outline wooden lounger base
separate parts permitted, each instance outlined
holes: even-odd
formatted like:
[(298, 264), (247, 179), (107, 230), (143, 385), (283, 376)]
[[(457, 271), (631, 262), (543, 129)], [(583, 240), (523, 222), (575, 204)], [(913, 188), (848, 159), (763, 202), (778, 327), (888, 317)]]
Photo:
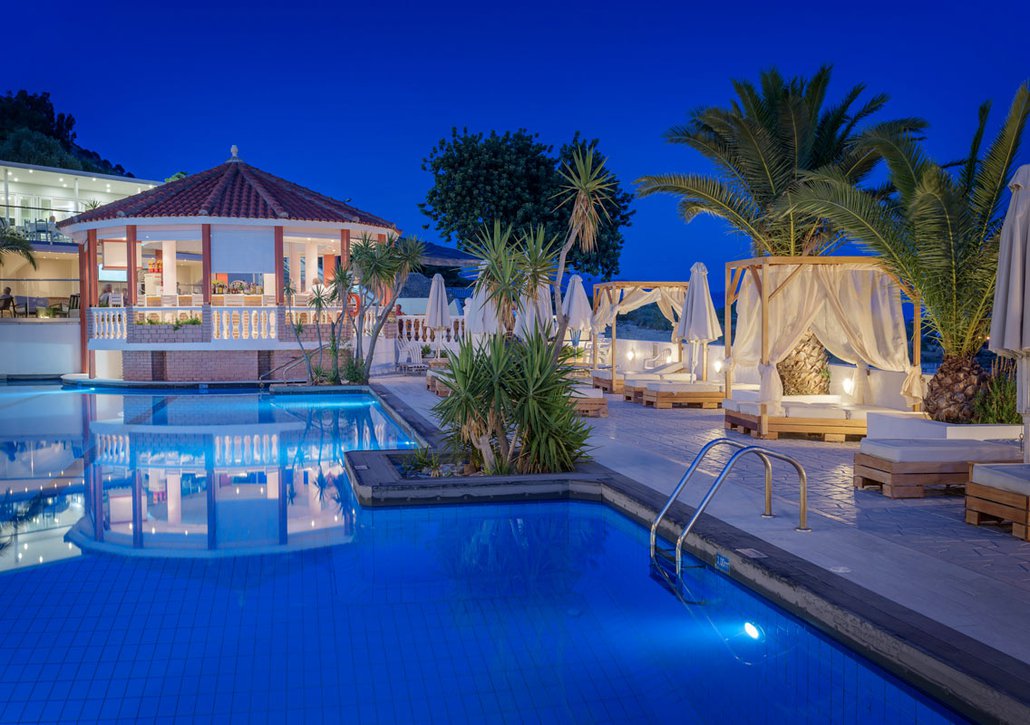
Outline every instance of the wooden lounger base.
[(645, 407), (653, 407), (657, 409), (670, 409), (677, 406), (689, 407), (694, 406), (706, 409), (716, 409), (720, 407), (724, 398), (722, 392), (675, 392), (653, 391), (644, 389), (642, 393), (642, 401)]
[(623, 391), (623, 379), (617, 379), (614, 380), (606, 378), (591, 376), (591, 381), (594, 388), (600, 389), (606, 393), (621, 394)]
[(908, 462), (894, 462), (864, 453), (859, 452), (855, 454), (853, 483), (855, 490), (870, 486), (880, 487), (884, 496), (895, 498), (921, 498), (925, 496), (927, 487), (944, 487), (946, 491), (952, 487), (964, 487), (969, 481), (969, 464), (965, 462), (936, 462), (930, 461)]
[(643, 403), (643, 395), (645, 391), (645, 387), (626, 384), (624, 382), (622, 393), (623, 397), (626, 402), (631, 402), (641, 404)]
[(584, 417), (608, 417), (608, 401), (604, 398), (575, 397), (573, 398), (577, 414)]
[(1002, 490), (970, 482), (966, 485), (965, 514), (966, 523), (979, 526), (988, 523), (995, 524), (1012, 521), (1012, 534), (1021, 540), (1030, 541), (1030, 497), (1017, 493)]
[(732, 430), (765, 440), (776, 440), (781, 435), (792, 435), (813, 436), (826, 442), (843, 442), (848, 436), (861, 437), (867, 435), (867, 425), (865, 420), (780, 417), (766, 417), (767, 429), (762, 433), (759, 416), (726, 410), (724, 424), (726, 430)]
[(438, 380), (435, 376), (427, 375), (426, 378), (426, 389), (434, 393), (439, 397), (446, 397), (451, 393), (450, 388), (443, 384), (439, 384)]

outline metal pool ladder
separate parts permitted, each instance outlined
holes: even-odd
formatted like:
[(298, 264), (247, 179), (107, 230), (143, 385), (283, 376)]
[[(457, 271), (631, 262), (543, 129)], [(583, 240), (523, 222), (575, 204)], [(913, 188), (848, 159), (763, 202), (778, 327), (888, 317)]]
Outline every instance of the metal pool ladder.
[(652, 523), (650, 534), (650, 555), (653, 564), (658, 564), (658, 555), (669, 556), (666, 552), (658, 550), (657, 535), (659, 525), (709, 452), (719, 446), (728, 446), (737, 449), (726, 462), (677, 540), (674, 554), (676, 578), (682, 577), (682, 551), (685, 540), (738, 461), (748, 455), (756, 455), (762, 460), (765, 470), (765, 496), (763, 517), (772, 517), (772, 459), (784, 461), (794, 468), (798, 476), (800, 487), (800, 504), (799, 523), (795, 530), (802, 532), (812, 531), (807, 525), (807, 476), (803, 467), (795, 458), (761, 446), (746, 444), (730, 438), (719, 438), (704, 445), (694, 458), (665, 504)]

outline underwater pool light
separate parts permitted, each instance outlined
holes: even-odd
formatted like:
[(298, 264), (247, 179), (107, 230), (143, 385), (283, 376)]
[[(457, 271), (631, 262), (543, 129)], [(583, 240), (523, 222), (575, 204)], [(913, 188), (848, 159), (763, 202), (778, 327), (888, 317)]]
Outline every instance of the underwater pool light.
[(751, 639), (758, 640), (761, 636), (761, 630), (757, 626), (750, 622), (745, 622), (744, 627), (744, 631)]

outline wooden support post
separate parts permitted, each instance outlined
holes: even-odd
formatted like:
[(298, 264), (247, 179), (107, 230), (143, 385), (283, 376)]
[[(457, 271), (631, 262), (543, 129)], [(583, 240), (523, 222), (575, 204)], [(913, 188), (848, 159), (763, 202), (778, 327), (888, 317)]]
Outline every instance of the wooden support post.
[(276, 289), (275, 294), (276, 305), (280, 306), (284, 304), (284, 230), (282, 226), (276, 226), (274, 229), (274, 240), (275, 280)]
[[(592, 331), (592, 354), (591, 369), (596, 369), (598, 362), (598, 345), (599, 341), (598, 337), (598, 333)], [(596, 284), (592, 291), (592, 303), (593, 315), (596, 317), (598, 310), (598, 289)]]
[[(732, 325), (731, 310), (735, 295), (734, 283), (735, 277), (728, 263), (725, 272), (724, 324), (724, 360), (729, 360), (731, 356), (732, 336)], [(732, 376), (730, 365), (724, 363), (724, 397), (729, 400), (732, 390)]]
[(341, 264), (344, 269), (348, 268), (350, 264), (350, 258), (351, 236), (349, 229), (341, 229), (340, 235), (341, 235), (340, 255), (341, 259)]
[(87, 266), (88, 262), (88, 252), (84, 245), (79, 245), (78, 250), (79, 284), (80, 357), (81, 371), (88, 374), (89, 368), (88, 337), (89, 332), (88, 327), (88, 298), (87, 294), (88, 282)]
[(212, 281), (212, 260), (211, 237), (211, 224), (201, 224), (202, 238), (202, 248), (201, 252), (202, 260), (202, 301), (203, 305), (211, 305)]
[[(913, 323), (913, 349), (912, 354), (913, 358), (912, 365), (921, 370), (921, 331), (922, 327), (921, 298), (915, 295), (912, 300), (914, 314)], [(917, 402), (913, 407), (913, 411), (917, 412), (921, 410), (921, 402)]]
[[(761, 268), (761, 365), (769, 365), (768, 317), (769, 293), (769, 287), (767, 273), (767, 265), (763, 262)], [(768, 434), (768, 419), (767, 404), (763, 402), (760, 406), (759, 433), (763, 437)]]
[[(612, 376), (611, 380), (612, 388), (612, 392), (615, 392), (616, 384), (617, 352), (617, 322), (618, 310), (616, 306), (612, 321), (611, 359), (611, 368)], [(610, 303), (615, 306), (615, 290), (609, 290), (608, 294)]]
[(137, 270), (138, 266), (137, 255), (137, 229), (136, 225), (127, 225), (126, 228), (127, 292), (127, 299), (123, 302), (127, 306), (134, 306), (137, 301), (137, 293), (138, 285)]

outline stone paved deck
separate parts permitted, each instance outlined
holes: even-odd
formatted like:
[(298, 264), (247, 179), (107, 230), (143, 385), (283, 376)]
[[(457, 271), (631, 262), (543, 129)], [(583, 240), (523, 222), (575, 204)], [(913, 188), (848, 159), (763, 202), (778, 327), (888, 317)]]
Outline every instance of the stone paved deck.
[[(855, 491), (852, 486), (852, 460), (857, 443), (835, 444), (789, 439), (765, 443), (798, 459), (809, 475), (809, 533), (796, 532), (799, 490), (793, 472), (783, 465), (775, 465), (773, 519), (761, 519), (764, 477), (757, 459), (741, 465), (708, 509), (712, 515), (1019, 659), (1030, 663), (1030, 630), (1025, 624), (1030, 605), (1030, 545), (992, 527), (975, 527), (964, 524), (962, 496), (940, 495), (923, 499), (891, 500), (872, 490)], [(660, 492), (669, 493), (698, 449), (708, 441), (724, 435), (722, 412), (688, 409), (656, 410), (622, 401), (620, 396), (609, 396), (609, 418), (591, 420), (593, 456), (597, 461)], [(413, 408), (432, 420), (431, 408), (438, 398), (426, 391), (422, 377), (389, 376), (376, 379), (404, 398)], [(712, 455), (682, 500), (695, 505), (725, 460), (728, 451)], [(751, 438), (727, 433), (746, 442)]]

